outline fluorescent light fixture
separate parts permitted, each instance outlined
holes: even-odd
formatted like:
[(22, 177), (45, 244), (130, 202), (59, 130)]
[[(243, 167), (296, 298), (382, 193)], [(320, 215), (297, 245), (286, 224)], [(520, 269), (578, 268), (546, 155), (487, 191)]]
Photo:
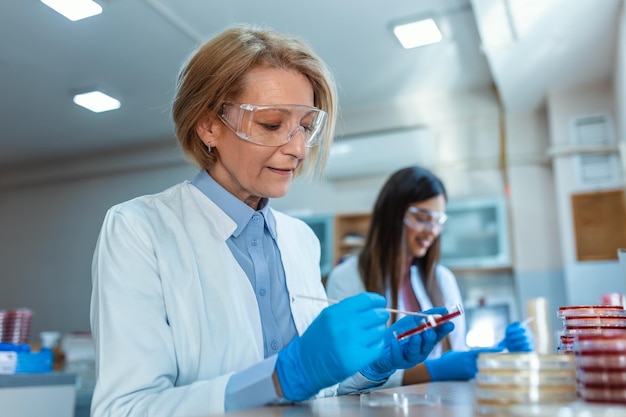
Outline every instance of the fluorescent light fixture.
[(432, 18), (394, 26), (393, 31), (395, 35), (405, 49), (408, 49), (440, 42), (443, 38), (443, 36), (435, 22)]
[(335, 141), (332, 145), (330, 150), (330, 154), (334, 156), (339, 155), (349, 154), (353, 149), (352, 144), (348, 143), (342, 143), (338, 141)]
[(70, 20), (75, 21), (100, 14), (102, 11), (102, 7), (97, 3), (91, 0), (41, 0), (41, 2)]
[(118, 109), (121, 105), (120, 101), (97, 90), (89, 92), (75, 95), (73, 98), (74, 103), (91, 111), (97, 113)]

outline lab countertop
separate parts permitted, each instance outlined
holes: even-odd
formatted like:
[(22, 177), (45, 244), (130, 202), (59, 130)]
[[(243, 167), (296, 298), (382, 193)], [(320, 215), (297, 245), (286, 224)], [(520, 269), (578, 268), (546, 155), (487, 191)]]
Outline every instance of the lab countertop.
[(370, 405), (364, 405), (369, 396), (364, 398), (364, 404), (361, 404), (361, 395), (348, 395), (317, 399), (291, 405), (274, 406), (226, 413), (227, 417), (273, 417), (277, 416), (294, 417), (329, 417), (333, 416), (352, 417), (391, 416), (450, 417), (473, 417), (472, 407), (474, 395), (473, 384), (464, 382), (447, 382), (443, 383), (433, 383), (379, 390), (362, 396), (368, 396), (376, 395), (384, 404), (394, 400), (393, 394), (403, 394), (410, 404), (406, 407), (396, 407), (382, 404), (377, 407), (372, 400)]
[(76, 375), (68, 373), (53, 372), (51, 373), (16, 374), (10, 375), (0, 375), (0, 388), (37, 386), (60, 385), (74, 385), (76, 381)]
[(605, 417), (626, 416), (626, 405), (594, 404), (578, 401), (565, 404), (517, 405), (509, 407), (502, 407), (495, 413), (491, 410), (487, 413), (478, 409), (475, 403), (475, 386), (473, 382), (434, 382), (422, 384), (381, 390), (368, 394), (339, 396), (312, 400), (296, 404), (267, 407), (226, 413), (227, 417), (333, 417), (337, 416), (346, 417), (418, 416), (423, 417), (528, 417), (554, 417), (560, 415), (566, 415), (570, 417)]
[(1, 416), (22, 417), (42, 416), (51, 417), (70, 417), (75, 416), (76, 384), (76, 375), (69, 373), (37, 373), (6, 375), (0, 375), (0, 403), (2, 407)]

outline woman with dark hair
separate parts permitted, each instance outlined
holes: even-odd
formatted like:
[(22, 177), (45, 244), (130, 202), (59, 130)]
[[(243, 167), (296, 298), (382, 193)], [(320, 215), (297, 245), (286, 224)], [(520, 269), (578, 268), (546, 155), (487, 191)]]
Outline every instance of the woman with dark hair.
[[(462, 305), (462, 298), (456, 279), (449, 269), (439, 264), (440, 254), (440, 235), (447, 218), (445, 211), (447, 200), (446, 191), (443, 182), (427, 169), (417, 166), (402, 169), (392, 174), (381, 190), (374, 205), (370, 227), (364, 246), (359, 255), (347, 259), (331, 271), (326, 286), (327, 293), (330, 298), (341, 299), (365, 291), (377, 292), (387, 297), (390, 307), (402, 310), (418, 311), (437, 305), (449, 306)], [(476, 359), (480, 352), (501, 350), (506, 348), (510, 351), (531, 351), (533, 346), (533, 336), (529, 328), (518, 322), (512, 323), (507, 327), (505, 339), (496, 347), (468, 350), (465, 341), (466, 326), (463, 315), (453, 319), (455, 328), (431, 353), (426, 361), (411, 369), (396, 373), (393, 378), (396, 384), (409, 384), (441, 380), (468, 380), (473, 378), (477, 372)]]

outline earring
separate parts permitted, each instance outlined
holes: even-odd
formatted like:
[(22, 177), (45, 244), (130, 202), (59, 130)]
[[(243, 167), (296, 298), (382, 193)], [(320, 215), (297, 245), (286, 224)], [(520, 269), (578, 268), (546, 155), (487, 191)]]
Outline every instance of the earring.
[(206, 145), (207, 147), (208, 153), (211, 153), (212, 149), (210, 142)]

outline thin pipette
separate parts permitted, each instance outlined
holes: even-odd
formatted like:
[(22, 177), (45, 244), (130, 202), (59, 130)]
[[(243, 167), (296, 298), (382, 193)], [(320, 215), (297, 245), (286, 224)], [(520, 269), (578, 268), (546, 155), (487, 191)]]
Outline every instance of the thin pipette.
[[(436, 318), (441, 315), (435, 314), (430, 314), (422, 313), (418, 312), (406, 311), (390, 308), (385, 308), (386, 311), (393, 313), (397, 313), (407, 315), (423, 317), (427, 319), (428, 323), (435, 327), (436, 324)], [(339, 302), (339, 300), (329, 299), (324, 298), (305, 295), (296, 295), (297, 298), (301, 298), (306, 299), (323, 302), (327, 302), (329, 304), (335, 304)]]

